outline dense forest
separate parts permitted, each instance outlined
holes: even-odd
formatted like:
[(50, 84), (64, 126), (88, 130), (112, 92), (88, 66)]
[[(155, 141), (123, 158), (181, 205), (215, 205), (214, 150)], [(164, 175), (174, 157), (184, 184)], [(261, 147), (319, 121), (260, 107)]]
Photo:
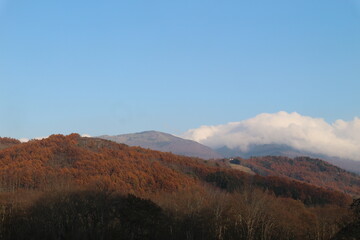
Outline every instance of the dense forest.
[(358, 208), (350, 195), (280, 176), (269, 176), (253, 175), (230, 168), (225, 162), (208, 161), (123, 145), (96, 138), (82, 138), (77, 133), (68, 136), (53, 135), (46, 139), (20, 143), (2, 138), (4, 148), (0, 152), (0, 239), (195, 239), (309, 239), (320, 240), (346, 236), (358, 223), (359, 215)]
[(6, 138), (8, 137), (1, 138), (0, 136), (0, 150), (14, 145), (21, 144), (21, 142), (19, 140), (11, 138)]
[(328, 189), (340, 191), (356, 196), (360, 197), (360, 176), (346, 171), (340, 168), (330, 164), (320, 159), (316, 159), (308, 157), (298, 157), (292, 158), (280, 156), (266, 156), (262, 157), (252, 157), (248, 159), (236, 158), (229, 160), (230, 165), (236, 167), (239, 165), (249, 168), (252, 172), (264, 176), (275, 176), (286, 177), (308, 183)]

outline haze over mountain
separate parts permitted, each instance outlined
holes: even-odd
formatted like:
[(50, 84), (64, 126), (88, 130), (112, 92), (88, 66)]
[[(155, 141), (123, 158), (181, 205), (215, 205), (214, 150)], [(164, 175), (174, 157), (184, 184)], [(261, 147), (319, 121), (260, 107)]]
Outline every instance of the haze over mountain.
[(234, 148), (232, 149), (226, 146), (220, 147), (222, 148), (217, 148), (216, 151), (223, 156), (229, 158), (233, 157), (237, 157), (248, 158), (256, 156), (284, 156), (291, 157), (304, 156), (308, 156), (308, 154), (295, 149), (287, 145), (283, 144), (264, 144), (262, 145), (250, 145), (246, 151), (241, 150), (243, 149), (238, 148)]
[(197, 142), (190, 140), (183, 139), (166, 133), (155, 131), (146, 131), (144, 132), (137, 133), (112, 136), (105, 135), (98, 137), (100, 138), (114, 141), (118, 143), (122, 143), (131, 146), (138, 146), (164, 152), (171, 152), (175, 154), (193, 157), (197, 157), (205, 159), (210, 159), (221, 158), (222, 156), (210, 148), (203, 145)]
[[(354, 214), (348, 210), (353, 197), (360, 194), (358, 175), (346, 173), (315, 158), (323, 159), (343, 168), (360, 174), (360, 17), (360, 0), (336, 1), (321, 0), (283, 1), (168, 1), (70, 1), (22, 1), (0, 0), (0, 116), (0, 140), (0, 240), (92, 240), (96, 239), (159, 240), (330, 240), (341, 227), (346, 226), (360, 230), (360, 198), (354, 224), (347, 225)], [(244, 165), (229, 165), (238, 155)], [(135, 133), (116, 136), (89, 137), (121, 133)], [(136, 132), (154, 129), (161, 131)], [(87, 137), (75, 133), (87, 133)]]
[(299, 150), (287, 145), (283, 144), (265, 144), (261, 145), (250, 145), (247, 151), (243, 151), (239, 148), (231, 149), (225, 146), (214, 150), (223, 156), (228, 158), (237, 157), (246, 158), (268, 156), (280, 156), (292, 158), (300, 157), (304, 156), (308, 157), (321, 159), (334, 165), (351, 172), (355, 173), (360, 174), (360, 162), (352, 160), (333, 157), (328, 156), (324, 154), (317, 154)]
[[(145, 131), (139, 133), (127, 134), (112, 136), (104, 135), (99, 137), (101, 138), (114, 141), (118, 143), (123, 143), (132, 146), (137, 146), (165, 152), (171, 152), (180, 155), (210, 159), (237, 157), (247, 158), (255, 156), (283, 156), (293, 158), (303, 156), (322, 159), (330, 163), (349, 171), (359, 174), (360, 172), (360, 161), (356, 161), (349, 159), (341, 158), (319, 153), (312, 152), (300, 149), (285, 143), (276, 143), (262, 144), (250, 143), (244, 148), (241, 144), (246, 140), (240, 139), (237, 147), (234, 139), (232, 148), (226, 146), (224, 142), (222, 147), (211, 149), (211, 145), (208, 147), (197, 142), (174, 136), (170, 134), (156, 131)], [(267, 135), (269, 130), (264, 130), (264, 135)], [(226, 135), (218, 137), (221, 139), (226, 137)], [(232, 137), (236, 139), (236, 135)], [(287, 131), (285, 128), (283, 131)]]
[(183, 134), (182, 137), (193, 140), (217, 150), (221, 154), (227, 156), (240, 156), (244, 157), (253, 156), (276, 155), (293, 157), (302, 155), (323, 158), (339, 166), (355, 171), (360, 172), (360, 118), (355, 118), (351, 121), (338, 120), (331, 124), (327, 123), (324, 119), (305, 116), (295, 113), (280, 112), (272, 114), (264, 113), (243, 121), (214, 126), (202, 126), (196, 129), (192, 129)]

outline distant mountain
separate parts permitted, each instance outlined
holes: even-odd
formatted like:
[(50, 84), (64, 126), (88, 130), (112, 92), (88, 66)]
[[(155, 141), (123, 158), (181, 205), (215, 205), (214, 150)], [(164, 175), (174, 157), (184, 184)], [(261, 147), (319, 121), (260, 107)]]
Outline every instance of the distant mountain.
[(342, 169), (319, 159), (304, 157), (298, 157), (292, 158), (277, 156), (267, 156), (263, 157), (254, 157), (247, 159), (235, 158), (230, 160), (229, 162), (232, 167), (236, 169), (238, 165), (245, 167), (253, 172), (263, 176), (271, 176), (286, 177), (308, 183), (331, 190), (341, 191), (356, 196), (360, 196), (360, 176)]
[(323, 154), (316, 154), (304, 151), (299, 150), (287, 145), (281, 144), (265, 144), (261, 145), (250, 145), (247, 151), (243, 151), (239, 148), (231, 149), (225, 146), (214, 150), (225, 157), (237, 157), (246, 158), (264, 156), (283, 156), (292, 158), (297, 157), (305, 156), (313, 158), (318, 158), (326, 161), (334, 165), (354, 173), (360, 174), (360, 161), (355, 161), (347, 159), (343, 159), (335, 157), (328, 156)]
[(180, 155), (192, 157), (197, 157), (205, 159), (214, 159), (221, 158), (221, 155), (210, 148), (203, 145), (194, 141), (188, 140), (183, 139), (166, 133), (155, 131), (146, 131), (141, 133), (128, 134), (113, 136), (104, 135), (99, 137), (100, 138), (113, 141), (118, 143), (122, 143), (131, 146), (139, 146), (143, 148), (148, 148), (154, 150), (165, 152), (171, 152), (175, 154)]

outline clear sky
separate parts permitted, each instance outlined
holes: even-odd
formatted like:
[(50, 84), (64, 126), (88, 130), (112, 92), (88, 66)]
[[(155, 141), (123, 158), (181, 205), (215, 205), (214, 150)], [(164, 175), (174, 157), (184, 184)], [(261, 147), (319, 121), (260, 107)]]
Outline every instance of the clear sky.
[(177, 134), (202, 125), (214, 125), (251, 118), (258, 114), (285, 111), (324, 119), (330, 123), (338, 119), (350, 120), (360, 115), (360, 0), (271, 0), (220, 1), (204, 0), (159, 1), (117, 0), (100, 1), (70, 0), (53, 1), (45, 0), (0, 0), (0, 136), (32, 138), (57, 133), (86, 133), (94, 136), (105, 134), (111, 135), (148, 130), (157, 130)]

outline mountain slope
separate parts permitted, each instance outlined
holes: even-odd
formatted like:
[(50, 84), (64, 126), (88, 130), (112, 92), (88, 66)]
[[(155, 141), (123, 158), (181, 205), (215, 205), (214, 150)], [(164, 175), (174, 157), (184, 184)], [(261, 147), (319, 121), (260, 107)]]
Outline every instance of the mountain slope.
[(324, 155), (325, 154), (316, 154), (296, 149), (287, 145), (281, 144), (265, 144), (261, 145), (250, 145), (247, 151), (243, 151), (237, 148), (233, 149), (227, 148), (229, 147), (224, 146), (215, 150), (217, 152), (227, 158), (234, 157), (248, 158), (252, 157), (271, 156), (281, 156), (294, 158), (295, 157), (299, 157), (306, 156), (312, 158), (318, 158), (326, 161), (334, 165), (344, 169), (348, 171), (360, 174), (360, 161), (356, 161), (345, 159), (338, 158)]
[(164, 152), (171, 152), (175, 154), (193, 157), (198, 157), (204, 159), (212, 159), (221, 158), (222, 156), (214, 151), (212, 149), (194, 141), (188, 140), (183, 139), (169, 134), (155, 131), (146, 131), (141, 133), (128, 134), (113, 136), (100, 136), (99, 138), (110, 140), (118, 143), (122, 143), (126, 144), (130, 146), (138, 146)]
[[(128, 146), (101, 139), (87, 138), (81, 138), (78, 134), (73, 134), (68, 136), (57, 135), (53, 135), (46, 139), (32, 141), (9, 148), (0, 151), (0, 173), (1, 179), (0, 186), (5, 191), (22, 188), (29, 189), (44, 189), (69, 185), (88, 186), (116, 189), (123, 191), (150, 192), (156, 190), (173, 191), (171, 190), (182, 189), (194, 185), (196, 181), (191, 177), (166, 166), (157, 161), (151, 159), (169, 159), (169, 157), (161, 153)], [(189, 159), (181, 159), (185, 164), (192, 160)], [(172, 160), (178, 161), (175, 155)]]
[(224, 146), (220, 148), (216, 149), (216, 151), (225, 157), (239, 157), (246, 158), (262, 156), (279, 156), (294, 157), (308, 155), (304, 152), (302, 152), (295, 149), (289, 146), (281, 144), (265, 144), (261, 145), (250, 145), (246, 151), (242, 151), (241, 149), (237, 148), (232, 149), (225, 146)]
[(267, 156), (263, 157), (253, 157), (249, 159), (245, 159), (237, 158), (230, 161), (230, 163), (241, 165), (250, 169), (254, 172), (263, 176), (272, 176), (287, 177), (308, 183), (328, 189), (333, 190), (342, 191), (356, 196), (360, 196), (360, 177), (357, 175), (344, 170), (319, 159), (315, 159), (307, 157), (300, 157), (292, 158), (277, 156), (279, 157), (271, 156)]
[(192, 188), (203, 189), (210, 184), (230, 192), (247, 188), (257, 188), (272, 192), (277, 196), (285, 197), (300, 200), (306, 204), (333, 204), (344, 206), (349, 202), (349, 196), (335, 191), (331, 191), (304, 183), (280, 177), (252, 175), (228, 168), (225, 164), (213, 161), (206, 161), (196, 158), (185, 157), (172, 154), (119, 144), (106, 140), (94, 138), (83, 138), (76, 134), (72, 134), (68, 136), (53, 135), (46, 139), (32, 141), (8, 148), (0, 151), (0, 187), (2, 192), (13, 192), (20, 189), (37, 190), (71, 189), (73, 187), (86, 187), (92, 189), (103, 189), (130, 193), (143, 194), (158, 192), (172, 192)]

